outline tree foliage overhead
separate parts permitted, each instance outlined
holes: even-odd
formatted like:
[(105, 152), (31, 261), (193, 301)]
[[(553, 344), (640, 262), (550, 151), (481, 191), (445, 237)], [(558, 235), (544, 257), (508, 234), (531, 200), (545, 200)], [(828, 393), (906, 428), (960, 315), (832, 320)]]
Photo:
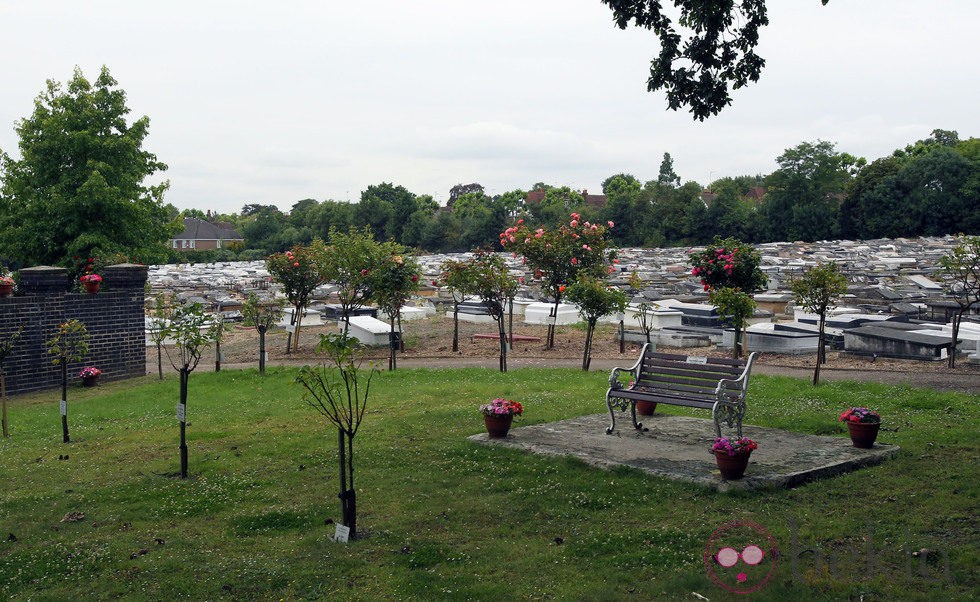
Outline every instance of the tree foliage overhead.
[(150, 260), (164, 257), (164, 243), (175, 231), (161, 199), (169, 184), (145, 185), (145, 180), (168, 167), (142, 146), (149, 131), (149, 119), (145, 116), (127, 124), (126, 94), (104, 66), (95, 82), (89, 82), (78, 68), (65, 88), (51, 79), (36, 100), (33, 114), (17, 123), (20, 159), (10, 159), (0, 153), (2, 188), (0, 195), (0, 254), (22, 265), (58, 264), (67, 266), (73, 256), (98, 256), (117, 252)]
[[(653, 31), (660, 41), (660, 54), (651, 61), (648, 91), (666, 90), (669, 109), (675, 110), (686, 105), (696, 120), (702, 120), (718, 113), (731, 102), (730, 90), (736, 90), (758, 80), (766, 61), (754, 51), (759, 42), (759, 30), (768, 24), (766, 0), (636, 0), (601, 0), (613, 10), (614, 21), (619, 28), (626, 29), (630, 24)], [(679, 15), (672, 17), (670, 11), (679, 10)]]

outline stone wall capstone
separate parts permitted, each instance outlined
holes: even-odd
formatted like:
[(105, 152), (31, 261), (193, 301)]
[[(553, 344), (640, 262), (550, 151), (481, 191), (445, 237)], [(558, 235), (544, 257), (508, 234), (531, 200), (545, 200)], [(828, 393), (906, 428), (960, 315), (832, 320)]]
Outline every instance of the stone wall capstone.
[(53, 336), (59, 324), (71, 319), (77, 319), (85, 323), (89, 336), (89, 353), (83, 360), (68, 365), (70, 384), (83, 366), (95, 366), (103, 371), (101, 379), (112, 380), (144, 375), (146, 358), (144, 309), (147, 268), (141, 265), (121, 264), (104, 269), (101, 291), (97, 293), (69, 292), (69, 278), (66, 269), (44, 266), (21, 269), (17, 296), (0, 298), (0, 337), (5, 337), (23, 327), (20, 339), (2, 366), (6, 373), (6, 390), (11, 394), (57, 387), (60, 383), (60, 368), (52, 363), (52, 356), (48, 355), (45, 342)]

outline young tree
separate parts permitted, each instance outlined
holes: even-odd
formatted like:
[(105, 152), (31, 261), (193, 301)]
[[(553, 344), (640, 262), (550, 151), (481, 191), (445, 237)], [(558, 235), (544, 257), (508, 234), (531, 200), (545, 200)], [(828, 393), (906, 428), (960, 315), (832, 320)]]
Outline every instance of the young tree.
[(293, 307), (293, 314), (290, 321), (292, 332), (291, 337), (287, 342), (287, 354), (292, 350), (299, 351), (299, 337), (303, 312), (308, 305), (314, 290), (327, 281), (323, 269), (325, 253), (323, 242), (316, 240), (308, 245), (296, 245), (288, 252), (271, 254), (267, 260), (267, 269), (276, 281), (282, 285), (284, 295)]
[(266, 364), (266, 347), (265, 338), (268, 330), (281, 317), (285, 303), (284, 299), (260, 300), (254, 292), (250, 292), (246, 302), (242, 308), (243, 317), (246, 324), (254, 325), (259, 335), (259, 373), (264, 375)]
[(948, 292), (959, 305), (959, 309), (952, 321), (952, 344), (948, 360), (948, 367), (955, 368), (955, 361), (957, 340), (962, 317), (975, 305), (980, 304), (980, 236), (965, 236), (961, 235), (957, 243), (947, 254), (940, 258), (939, 263), (940, 267), (939, 271), (946, 279), (946, 287)]
[(161, 381), (164, 377), (163, 373), (162, 350), (163, 344), (166, 338), (166, 334), (165, 327), (170, 319), (173, 312), (173, 308), (172, 301), (168, 299), (166, 295), (162, 293), (158, 293), (154, 298), (154, 305), (151, 314), (155, 321), (156, 327), (149, 331), (149, 336), (157, 351), (158, 374)]
[(3, 362), (9, 356), (21, 335), (23, 331), (23, 327), (19, 327), (0, 338), (0, 402), (2, 402), (2, 434), (4, 438), (9, 437), (7, 413), (7, 400), (5, 379), (6, 373), (3, 366)]
[(1, 161), (3, 188), (0, 199), (0, 255), (16, 259), (21, 265), (69, 265), (72, 256), (93, 257), (119, 251), (130, 257), (137, 255), (145, 260), (166, 257), (165, 243), (175, 230), (161, 201), (169, 182), (148, 186), (143, 182), (168, 167), (142, 148), (149, 131), (149, 119), (144, 116), (127, 125), (126, 95), (104, 66), (95, 82), (89, 82), (77, 67), (65, 90), (52, 79), (35, 101), (33, 114), (17, 123), (21, 159)]
[(709, 301), (716, 306), (719, 316), (734, 328), (733, 360), (739, 358), (741, 354), (740, 338), (744, 330), (748, 320), (753, 314), (756, 304), (750, 295), (737, 288), (724, 287), (720, 288), (712, 288), (709, 294)]
[(391, 241), (381, 245), (386, 256), (371, 273), (372, 282), (369, 287), (374, 291), (373, 298), (379, 309), (388, 314), (390, 325), (390, 341), (389, 370), (397, 369), (397, 350), (399, 338), (395, 337), (395, 325), (397, 320), (399, 335), (401, 331), (401, 309), (419, 289), (418, 283), (421, 269), (417, 261), (413, 258), (404, 256), (408, 250), (398, 243)]
[(609, 286), (604, 282), (590, 276), (581, 276), (577, 281), (566, 289), (566, 296), (570, 301), (578, 306), (580, 315), (586, 321), (587, 327), (582, 367), (583, 370), (588, 370), (591, 362), (591, 350), (595, 327), (599, 318), (609, 314), (624, 311), (628, 300), (626, 294), (620, 290)]
[(488, 313), (498, 325), (498, 333), (500, 349), (499, 362), (499, 368), (501, 372), (507, 372), (507, 342), (504, 321), (505, 307), (508, 299), (512, 298), (518, 287), (518, 280), (510, 275), (504, 261), (498, 254), (485, 250), (476, 250), (467, 265), (469, 287), (467, 292), (479, 297), (487, 309)]
[(825, 333), (826, 313), (829, 307), (847, 292), (848, 283), (846, 278), (840, 271), (838, 264), (833, 262), (819, 264), (806, 270), (800, 278), (791, 281), (790, 288), (794, 294), (797, 302), (808, 311), (816, 312), (819, 316), (818, 337), (818, 348), (813, 379), (814, 386), (818, 385), (821, 364), (826, 362), (825, 341)]
[[(615, 251), (609, 249), (608, 228), (613, 228), (613, 222), (608, 222), (607, 227), (581, 220), (579, 213), (572, 213), (570, 221), (551, 231), (543, 227), (532, 230), (521, 220), (514, 226), (500, 234), (500, 244), (506, 249), (522, 255), (537, 277), (542, 280), (542, 288), (556, 300), (552, 316), (557, 316), (557, 310), (566, 287), (577, 279), (580, 274), (603, 278), (613, 269), (610, 263), (615, 261)], [(554, 324), (549, 324), (547, 348), (554, 348)]]
[(372, 367), (365, 374), (361, 369), (361, 360), (358, 354), (357, 340), (344, 334), (322, 334), (319, 350), (326, 352), (330, 360), (330, 368), (323, 364), (316, 368), (304, 365), (297, 380), (307, 390), (303, 400), (338, 428), (338, 450), (342, 523), (350, 529), (350, 538), (356, 538), (356, 492), (354, 484), (353, 440), (363, 419), (370, 391), (371, 380), (378, 371)]
[[(452, 352), (459, 352), (458, 319), (459, 304), (465, 299), (466, 291), (472, 288), (469, 281), (470, 273), (467, 269), (467, 261), (447, 260), (440, 265), (442, 284), (448, 288), (453, 302), (453, 319), (454, 323)], [(434, 286), (438, 284), (437, 280), (433, 282)]]
[(69, 363), (83, 358), (88, 352), (88, 333), (84, 323), (76, 319), (72, 319), (60, 324), (53, 337), (46, 342), (48, 354), (55, 356), (51, 363), (61, 366), (62, 396), (60, 407), (64, 443), (70, 442), (67, 418), (67, 368)]
[(768, 279), (761, 269), (761, 253), (750, 245), (733, 238), (722, 239), (718, 236), (701, 252), (691, 250), (688, 260), (693, 267), (691, 274), (700, 279), (705, 291), (717, 288), (737, 288), (749, 294), (762, 290), (766, 285)]
[(653, 321), (649, 313), (653, 308), (653, 305), (644, 301), (637, 306), (637, 311), (634, 317), (634, 319), (638, 321), (640, 329), (645, 335), (646, 343), (651, 343), (651, 335), (653, 328)]
[(180, 423), (180, 478), (188, 478), (188, 449), (186, 443), (186, 409), (189, 375), (197, 367), (203, 351), (215, 338), (216, 323), (211, 315), (205, 311), (201, 303), (182, 305), (174, 310), (169, 323), (165, 329), (167, 337), (174, 341), (173, 351), (169, 348), (165, 348), (168, 359), (180, 376), (180, 399), (177, 408), (177, 416)]
[(380, 263), (384, 255), (381, 245), (375, 239), (369, 227), (359, 231), (352, 229), (345, 233), (335, 229), (330, 230), (329, 245), (322, 257), (320, 269), (326, 280), (335, 283), (338, 288), (337, 293), (340, 305), (345, 335), (349, 330), (349, 317), (354, 310), (362, 306), (370, 300), (373, 294), (371, 273)]

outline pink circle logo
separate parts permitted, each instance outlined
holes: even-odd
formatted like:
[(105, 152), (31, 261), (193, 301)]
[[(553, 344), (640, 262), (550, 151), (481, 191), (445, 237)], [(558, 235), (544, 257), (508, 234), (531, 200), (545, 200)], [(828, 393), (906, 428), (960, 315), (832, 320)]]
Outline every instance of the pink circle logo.
[(740, 594), (747, 594), (758, 591), (766, 586), (774, 574), (778, 565), (778, 548), (775, 540), (767, 530), (757, 524), (747, 521), (735, 521), (720, 526), (712, 535), (704, 549), (703, 561), (707, 573), (713, 582), (729, 592)]

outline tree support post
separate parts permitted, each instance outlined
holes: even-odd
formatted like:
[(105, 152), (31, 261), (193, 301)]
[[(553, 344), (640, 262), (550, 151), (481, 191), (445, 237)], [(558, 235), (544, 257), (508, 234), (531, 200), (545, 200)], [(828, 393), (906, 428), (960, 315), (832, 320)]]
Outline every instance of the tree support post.
[(260, 375), (265, 375), (266, 354), (265, 337), (266, 331), (266, 327), (258, 324), (257, 329), (259, 333), (259, 369)]
[(62, 356), (61, 366), (62, 368), (62, 394), (60, 408), (61, 418), (63, 433), (63, 443), (69, 443), (70, 441), (67, 418), (67, 357)]
[(9, 438), (7, 412), (7, 400), (5, 384), (5, 372), (0, 368), (0, 401), (2, 401), (2, 434), (4, 438)]
[(186, 443), (186, 411), (187, 389), (189, 373), (183, 368), (180, 373), (180, 403), (183, 410), (180, 417), (180, 475), (182, 479), (188, 478), (188, 449)]

